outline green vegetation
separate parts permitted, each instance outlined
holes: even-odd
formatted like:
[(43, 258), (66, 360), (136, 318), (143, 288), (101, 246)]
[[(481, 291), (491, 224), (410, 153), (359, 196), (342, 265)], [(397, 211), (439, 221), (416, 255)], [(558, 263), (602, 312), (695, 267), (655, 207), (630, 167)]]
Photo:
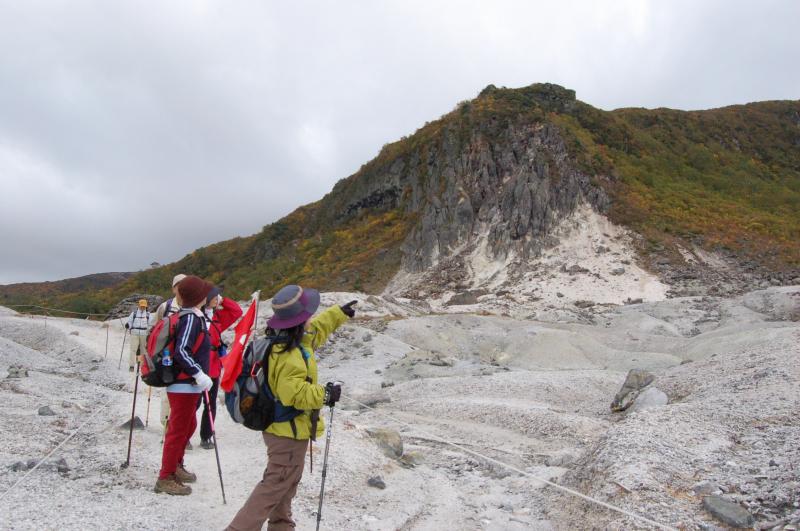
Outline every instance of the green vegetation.
[[(605, 112), (576, 100), (574, 92), (552, 84), (537, 84), (517, 89), (486, 87), (476, 99), (460, 103), (453, 111), (419, 129), (415, 134), (384, 146), (381, 152), (319, 201), (300, 208), (252, 236), (225, 241), (196, 250), (176, 263), (136, 274), (123, 282), (69, 291), (28, 290), (25, 301), (88, 311), (103, 311), (133, 292), (167, 294), (172, 276), (180, 272), (196, 274), (225, 285), (228, 295), (242, 299), (258, 288), (269, 294), (287, 282), (302, 283), (327, 290), (379, 291), (400, 267), (401, 245), (415, 225), (418, 213), (409, 205), (410, 189), (386, 192), (387, 177), (395, 165), (416, 170), (422, 179), (440, 178), (427, 170), (429, 158), (445, 151), (462, 152), (475, 142), (494, 144), (502, 139), (510, 127), (558, 126), (575, 163), (612, 197), (611, 219), (644, 235), (653, 249), (671, 248), (676, 243), (714, 249), (723, 248), (768, 269), (778, 270), (800, 266), (800, 101), (765, 102), (704, 111), (625, 109)], [(8, 301), (0, 288), (0, 304)]]
[(724, 248), (773, 270), (800, 266), (800, 102), (761, 102), (760, 103), (703, 111), (684, 112), (665, 109), (624, 109), (606, 113), (581, 103), (573, 114), (551, 114), (548, 118), (560, 126), (570, 138), (573, 153), (591, 174), (612, 177), (600, 181), (614, 199), (611, 216), (615, 222), (628, 226), (663, 245), (683, 241), (711, 249)]

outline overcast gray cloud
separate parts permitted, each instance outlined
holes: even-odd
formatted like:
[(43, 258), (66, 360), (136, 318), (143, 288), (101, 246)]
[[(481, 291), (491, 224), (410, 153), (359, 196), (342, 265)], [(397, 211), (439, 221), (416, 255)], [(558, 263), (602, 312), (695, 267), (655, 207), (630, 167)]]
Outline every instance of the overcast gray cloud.
[[(605, 109), (627, 106), (705, 108), (758, 100), (800, 98), (800, 1), (672, 1), (450, 2), (416, 1), (290, 2), (189, 0), (177, 2), (0, 0), (0, 283), (63, 278), (96, 272), (138, 270), (155, 260), (166, 264), (207, 243), (252, 233), (300, 205), (317, 199), (377, 153), (382, 145), (405, 135), (477, 94), (488, 83), (515, 87), (550, 80), (576, 90), (580, 99)], [(164, 224), (201, 211), (196, 221)]]

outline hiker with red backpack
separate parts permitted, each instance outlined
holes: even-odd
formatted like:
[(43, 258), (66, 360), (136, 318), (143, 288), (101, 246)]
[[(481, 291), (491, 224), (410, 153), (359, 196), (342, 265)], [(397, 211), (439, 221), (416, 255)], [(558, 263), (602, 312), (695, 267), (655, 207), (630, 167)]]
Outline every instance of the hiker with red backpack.
[(211, 345), (208, 376), (212, 379), (213, 384), (208, 393), (208, 403), (204, 404), (202, 398), (197, 403), (198, 408), (203, 404), (203, 413), (201, 417), (201, 447), (205, 449), (214, 449), (212, 438), (212, 428), (209, 415), (209, 407), (211, 414), (211, 418), (216, 419), (217, 396), (222, 365), (221, 359), (227, 355), (227, 346), (222, 339), (222, 333), (235, 323), (243, 314), (242, 308), (235, 301), (221, 296), (222, 288), (214, 286), (206, 298), (206, 304), (203, 311)]
[[(176, 320), (174, 342), (170, 340), (171, 351), (160, 354), (156, 366), (159, 373), (148, 367), (143, 370), (143, 378), (149, 385), (148, 378), (161, 375), (168, 375), (172, 382), (166, 388), (171, 411), (162, 450), (162, 465), (154, 491), (175, 495), (189, 495), (192, 488), (185, 484), (196, 481), (196, 475), (186, 470), (183, 461), (186, 445), (197, 426), (196, 405), (202, 393), (211, 389), (213, 382), (207, 374), (209, 369), (209, 356), (211, 344), (202, 309), (214, 285), (196, 276), (187, 276), (177, 285), (182, 307), (177, 317), (173, 316), (166, 319)], [(149, 344), (163, 325), (163, 321), (155, 326), (148, 342), (148, 352), (157, 350)]]
[(272, 300), (273, 315), (267, 323), (267, 337), (269, 345), (266, 350), (267, 366), (266, 381), (274, 398), (269, 407), (274, 407), (270, 421), (262, 435), (267, 448), (268, 463), (261, 482), (256, 485), (248, 499), (228, 527), (229, 531), (260, 530), (268, 519), (268, 529), (291, 529), (296, 526), (292, 518), (291, 504), (303, 472), (305, 456), (309, 443), (324, 433), (324, 424), (318, 412), (324, 406), (333, 406), (341, 397), (341, 383), (329, 383), (325, 386), (319, 385), (316, 359), (314, 353), (338, 327), (354, 316), (356, 300), (341, 306), (330, 307), (316, 317), (312, 317), (319, 307), (320, 295), (318, 291), (291, 284), (281, 289)]
[[(155, 315), (155, 322), (160, 321), (163, 317), (178, 313), (181, 307), (180, 300), (178, 296), (178, 285), (187, 275), (181, 273), (174, 276), (172, 282), (172, 292), (173, 296), (160, 304), (157, 309)], [(161, 401), (161, 422), (165, 429), (170, 413), (170, 409), (167, 394), (163, 393)]]

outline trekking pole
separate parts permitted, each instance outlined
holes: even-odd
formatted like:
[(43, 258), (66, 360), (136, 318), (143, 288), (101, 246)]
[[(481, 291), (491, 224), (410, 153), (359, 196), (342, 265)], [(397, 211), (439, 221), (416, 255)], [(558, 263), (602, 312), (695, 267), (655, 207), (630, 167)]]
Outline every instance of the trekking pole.
[(127, 329), (124, 333), (122, 346), (119, 359), (118, 366), (118, 371), (121, 367), (121, 364), (124, 351), (125, 344), (127, 333)]
[(147, 427), (149, 422), (149, 415), (151, 400), (151, 393), (152, 387), (148, 386), (147, 401), (146, 418), (145, 423), (145, 427)]
[(135, 380), (134, 389), (132, 409), (131, 417), (130, 422), (129, 437), (126, 461), (120, 467), (124, 469), (128, 467), (130, 462), (130, 457), (134, 424), (136, 401), (138, 389), (139, 366), (139, 362), (137, 361), (135, 376)]
[(220, 461), (214, 423), (214, 418), (211, 410), (211, 406), (207, 389), (205, 390), (203, 396), (209, 419), (212, 433), (212, 438), (214, 446), (220, 484), (223, 501), (223, 505), (227, 503), (226, 500), (223, 481)]
[(324, 490), (327, 472), (327, 466), (333, 421), (334, 405), (330, 405), (330, 413), (329, 422), (327, 428), (326, 440), (324, 457), (320, 492), (319, 501), (319, 505), (317, 515), (317, 521), (316, 530), (319, 531), (322, 514), (323, 501), (324, 495)]
[(110, 325), (107, 322), (105, 327), (106, 329), (105, 354), (104, 360), (105, 359), (107, 359), (108, 352), (109, 332)]

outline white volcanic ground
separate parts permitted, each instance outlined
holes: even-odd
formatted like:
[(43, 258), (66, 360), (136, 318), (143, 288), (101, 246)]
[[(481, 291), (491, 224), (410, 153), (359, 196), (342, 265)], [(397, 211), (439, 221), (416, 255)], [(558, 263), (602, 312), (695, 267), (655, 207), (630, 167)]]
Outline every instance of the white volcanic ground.
[[(324, 294), (324, 304), (361, 299), (359, 318), (342, 328), (319, 354), (322, 380), (342, 379), (349, 394), (368, 401), (397, 421), (343, 402), (335, 417), (323, 525), (326, 529), (638, 529), (646, 525), (543, 486), (537, 481), (439, 442), (439, 436), (537, 476), (554, 480), (667, 525), (693, 530), (723, 525), (701, 506), (704, 494), (720, 493), (748, 508), (759, 524), (786, 524), (799, 517), (800, 363), (800, 286), (760, 290), (735, 299), (685, 298), (628, 305), (600, 305), (584, 310), (524, 307), (512, 314), (537, 313), (550, 321), (484, 315), (496, 302), (488, 299), (484, 308), (447, 307), (442, 314), (413, 301), (342, 293)], [(118, 428), (131, 414), (132, 377), (116, 368), (123, 334), (118, 322), (111, 325), (108, 358), (104, 356), (106, 333), (100, 322), (64, 319), (32, 318), (0, 310), (0, 496), (26, 472), (11, 470), (16, 462), (40, 459), (84, 422), (78, 434), (55, 453), (53, 460), (63, 458), (68, 470), (47, 463), (0, 499), (0, 529), (223, 529), (262, 475), (266, 454), (259, 434), (234, 424), (220, 407), (218, 438), (228, 503), (222, 505), (213, 451), (196, 449), (187, 453), (187, 466), (200, 476), (191, 496), (180, 498), (152, 493), (160, 458), (159, 393), (154, 391), (148, 429), (135, 431), (131, 468), (122, 471), (128, 433)], [(632, 413), (612, 413), (608, 406), (631, 368), (649, 369), (669, 399), (668, 405)], [(316, 451), (313, 475), (306, 470), (294, 506), (299, 529), (313, 528), (323, 452)], [(367, 431), (376, 428), (397, 429), (403, 439), (404, 458), (387, 457)], [(147, 392), (140, 384), (136, 413), (144, 420)], [(12, 364), (26, 367), (29, 377), (6, 378)], [(366, 485), (371, 476), (381, 476), (387, 487), (382, 490)], [(38, 415), (40, 406), (49, 406), (55, 415)]]
[[(555, 235), (560, 243), (523, 265), (513, 255), (501, 262), (488, 260), (480, 246), (468, 257), (471, 290), (480, 290), (470, 305), (454, 304), (452, 291), (430, 301), (397, 297), (398, 287), (424, 286), (425, 275), (398, 275), (383, 297), (344, 293), (324, 293), (324, 306), (359, 299), (358, 318), (341, 329), (319, 353), (322, 380), (342, 380), (347, 393), (376, 406), (378, 412), (361, 410), (345, 400), (336, 414), (323, 524), (326, 529), (638, 529), (642, 523), (564, 494), (531, 478), (442, 443), (440, 437), (536, 476), (553, 480), (664, 524), (685, 529), (707, 529), (724, 525), (703, 508), (703, 495), (721, 494), (747, 508), (759, 526), (780, 527), (800, 518), (800, 416), (800, 287), (769, 288), (732, 299), (697, 297), (664, 300), (668, 287), (637, 265), (631, 235), (586, 207), (562, 222)], [(134, 434), (131, 468), (121, 470), (129, 433), (118, 428), (130, 415), (133, 381), (127, 370), (116, 370), (123, 335), (119, 321), (111, 324), (106, 358), (106, 329), (99, 322), (31, 317), (0, 309), (0, 529), (223, 529), (261, 476), (266, 456), (259, 434), (234, 424), (221, 406), (217, 427), (228, 505), (222, 505), (213, 451), (196, 449), (187, 453), (187, 466), (200, 476), (191, 497), (176, 498), (151, 492), (160, 461), (159, 390), (152, 395), (149, 427)], [(611, 413), (609, 406), (629, 369), (651, 370), (670, 403), (659, 407), (630, 413)], [(315, 520), (323, 441), (318, 442), (313, 474), (306, 470), (294, 506), (299, 529), (311, 528)], [(369, 432), (377, 428), (399, 430), (404, 456), (388, 456)], [(80, 426), (84, 428), (12, 491), (5, 492), (25, 474), (18, 462), (38, 461)], [(147, 389), (140, 384), (136, 415), (145, 419)], [(715, 267), (713, 256), (687, 252), (687, 257)], [(7, 378), (12, 365), (27, 368), (28, 377)], [(385, 480), (385, 490), (366, 485), (373, 475)], [(269, 314), (264, 304), (258, 317), (261, 331)], [(41, 406), (49, 406), (54, 415), (39, 415)]]

